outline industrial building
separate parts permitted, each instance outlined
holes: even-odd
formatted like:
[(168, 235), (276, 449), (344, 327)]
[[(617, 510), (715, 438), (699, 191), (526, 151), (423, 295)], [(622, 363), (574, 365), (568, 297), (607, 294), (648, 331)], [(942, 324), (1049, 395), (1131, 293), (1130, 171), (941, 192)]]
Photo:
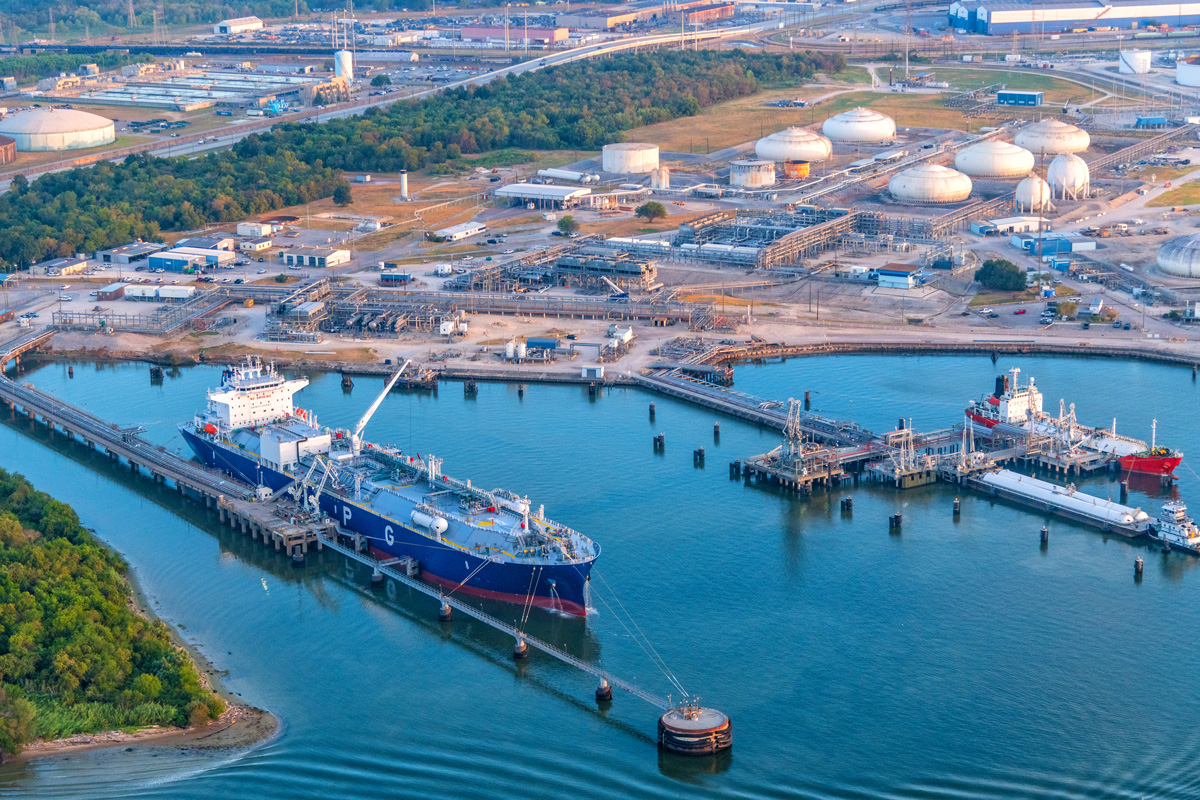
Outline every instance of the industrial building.
[(551, 277), (556, 284), (582, 288), (609, 288), (608, 281), (623, 289), (634, 289), (645, 290), (657, 283), (657, 269), (655, 260), (633, 258), (623, 253), (607, 255), (583, 254), (569, 254), (561, 256), (556, 260)]
[(237, 240), (229, 236), (221, 235), (213, 236), (201, 236), (182, 239), (176, 244), (179, 246), (184, 246), (195, 249), (212, 250), (233, 250), (237, 244)]
[(1006, 105), (1011, 106), (1029, 106), (1033, 107), (1042, 105), (1043, 101), (1043, 92), (1038, 91), (1001, 90), (997, 92), (997, 104), (1002, 106)]
[(513, 204), (527, 205), (532, 208), (553, 209), (568, 209), (577, 207), (591, 192), (590, 188), (520, 183), (505, 186), (493, 192), (496, 198), (506, 200)]
[(11, 163), (16, 159), (17, 150), (15, 139), (7, 136), (0, 136), (0, 165)]
[(89, 267), (89, 261), (85, 258), (73, 257), (51, 259), (31, 265), (30, 270), (30, 275), (40, 275), (49, 277), (75, 275), (83, 272)]
[(180, 286), (130, 285), (125, 288), (124, 299), (134, 301), (170, 303), (183, 303), (195, 296), (196, 290), (194, 286)]
[(273, 241), (269, 236), (264, 238), (250, 239), (239, 242), (238, 249), (244, 252), (253, 253), (259, 253), (270, 249), (273, 245)]
[(202, 263), (208, 266), (220, 266), (232, 263), (236, 258), (236, 254), (230, 250), (215, 248), (204, 247), (197, 244), (193, 245), (188, 239), (186, 246), (178, 246), (167, 252), (169, 253), (189, 255), (198, 257), (202, 259)]
[(350, 259), (350, 251), (341, 249), (331, 248), (303, 247), (283, 252), (283, 261), (289, 266), (332, 267), (348, 263)]
[(734, 17), (736, 12), (736, 5), (732, 3), (711, 3), (700, 6), (671, 11), (667, 13), (668, 20), (674, 23), (681, 23), (691, 25), (701, 25)]
[(254, 222), (241, 222), (236, 226), (236, 231), (239, 236), (244, 236), (260, 238), (268, 236), (273, 232), (273, 228), (270, 223)]
[(107, 301), (119, 299), (124, 296), (125, 291), (129, 284), (120, 282), (116, 282), (105, 286), (97, 291), (97, 301)]
[(460, 38), (464, 41), (475, 41), (495, 43), (508, 42), (512, 45), (520, 45), (524, 43), (553, 46), (565, 43), (570, 35), (566, 27), (546, 28), (526, 28), (512, 24), (507, 31), (502, 27), (488, 27), (466, 26), (458, 30)]
[(343, 99), (349, 96), (349, 78), (275, 72), (269, 73), (210, 69), (200, 70), (175, 69), (164, 71), (153, 65), (140, 64), (129, 66), (141, 68), (120, 82), (105, 82), (55, 94), (60, 98), (76, 102), (189, 111), (212, 107), (281, 110), (293, 105), (310, 105), (318, 95), (328, 100)]
[(955, 0), (948, 8), (949, 27), (987, 35), (1004, 35), (1014, 33), (1048, 33), (1126, 30), (1142, 28), (1155, 21), (1166, 21), (1174, 27), (1200, 23), (1200, 2), (1166, 4), (1144, 0), (1108, 0), (1104, 2), (1079, 0)]
[(96, 260), (102, 263), (128, 264), (147, 259), (149, 255), (166, 249), (168, 245), (164, 243), (142, 242), (140, 241), (101, 251), (96, 252)]
[(234, 35), (251, 31), (262, 30), (264, 26), (262, 20), (255, 16), (243, 17), (223, 20), (214, 25), (213, 30), (214, 34), (223, 35)]
[(14, 141), (16, 150), (23, 152), (54, 151), (89, 148), (109, 144), (115, 141), (115, 127), (112, 120), (75, 109), (51, 108), (35, 108), (30, 110), (9, 115), (0, 120), (0, 133)]
[(462, 240), (485, 233), (487, 230), (487, 226), (481, 223), (473, 222), (467, 222), (434, 231), (432, 237), (441, 241), (454, 242)]
[(913, 264), (887, 263), (876, 270), (878, 278), (878, 284), (880, 288), (911, 289), (917, 284), (917, 275), (923, 267)]

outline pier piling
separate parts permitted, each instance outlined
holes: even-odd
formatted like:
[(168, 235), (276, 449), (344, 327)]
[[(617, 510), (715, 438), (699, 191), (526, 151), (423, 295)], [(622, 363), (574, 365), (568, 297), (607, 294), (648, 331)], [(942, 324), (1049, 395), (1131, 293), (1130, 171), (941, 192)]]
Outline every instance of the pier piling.
[(1048, 544), (1049, 537), (1048, 526), (1042, 526), (1040, 534), (1040, 544), (1044, 547)]
[(450, 605), (443, 601), (440, 607), (438, 617), (439, 621), (444, 622), (452, 621), (453, 617), (453, 611)]
[(613, 697), (613, 692), (612, 687), (607, 680), (602, 678), (600, 684), (596, 689), (595, 696), (597, 703), (608, 703), (612, 701)]
[(1135, 563), (1134, 573), (1136, 578), (1140, 580), (1143, 573), (1144, 565), (1143, 560), (1140, 556), (1136, 558)]
[(649, 417), (652, 421), (655, 417), (655, 403), (651, 402), (649, 405)]
[(512, 656), (514, 660), (522, 660), (528, 658), (528, 646), (524, 639), (518, 638), (514, 646)]
[(953, 516), (958, 517), (961, 512), (961, 502), (959, 498), (955, 498), (953, 502)]

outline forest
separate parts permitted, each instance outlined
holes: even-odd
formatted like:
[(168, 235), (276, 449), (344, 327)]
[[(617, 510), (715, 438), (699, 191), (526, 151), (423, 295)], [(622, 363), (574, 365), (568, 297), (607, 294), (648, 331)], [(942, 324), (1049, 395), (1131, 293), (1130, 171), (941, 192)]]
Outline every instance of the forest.
[(164, 623), (146, 619), (133, 610), (124, 560), (97, 542), (68, 506), (37, 490), (21, 476), (0, 469), (0, 750), (13, 755), (34, 738), (58, 738), (86, 732), (153, 725), (200, 724), (223, 713), (226, 704), (201, 684), (199, 673), (189, 657), (175, 646)]
[[(86, 30), (94, 36), (110, 29), (128, 29), (129, 0), (90, 0), (85, 4), (70, 0), (26, 0), (21, 3), (3, 3), (4, 29), (8, 30), (15, 26), (28, 31), (47, 29), (52, 12), (59, 38), (71, 32), (79, 34)], [(133, 5), (136, 28), (152, 29), (154, 9), (161, 4), (166, 25), (191, 25), (250, 15), (262, 17), (292, 17), (296, 6), (293, 0), (249, 0), (236, 5), (218, 0), (142, 0), (134, 0)], [(299, 9), (302, 14), (309, 13), (307, 2), (299, 0)]]
[(397, 104), (353, 117), (314, 124), (292, 123), (241, 140), (231, 150), (191, 159), (132, 156), (119, 164), (108, 163), (45, 175), (30, 183), (18, 176), (11, 191), (0, 196), (0, 265), (22, 268), (46, 259), (109, 248), (139, 238), (154, 239), (163, 231), (190, 230), (331, 196), (341, 182), (340, 170), (392, 171), (461, 163), (464, 155), (523, 149), (599, 149), (603, 144), (623, 140), (625, 130), (693, 114), (724, 100), (750, 95), (769, 85), (799, 85), (819, 71), (839, 72), (845, 65), (841, 56), (809, 53), (773, 55), (728, 51), (690, 51), (616, 56), (607, 60), (585, 61)]

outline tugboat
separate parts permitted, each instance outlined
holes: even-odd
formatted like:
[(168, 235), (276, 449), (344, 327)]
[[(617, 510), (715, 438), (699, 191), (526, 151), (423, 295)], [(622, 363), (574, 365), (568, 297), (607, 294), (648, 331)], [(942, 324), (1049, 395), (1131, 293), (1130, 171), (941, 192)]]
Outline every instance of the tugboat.
[(1152, 424), (1152, 439), (1150, 447), (1144, 450), (1122, 456), (1119, 460), (1122, 470), (1127, 473), (1138, 473), (1173, 477), (1174, 470), (1182, 460), (1182, 452), (1169, 448), (1156, 446), (1156, 419)]
[(1200, 555), (1200, 528), (1186, 512), (1188, 507), (1181, 501), (1169, 501), (1163, 505), (1161, 513), (1154, 523), (1155, 532), (1154, 538), (1162, 543), (1164, 551), (1170, 549), (1181, 550), (1194, 555)]

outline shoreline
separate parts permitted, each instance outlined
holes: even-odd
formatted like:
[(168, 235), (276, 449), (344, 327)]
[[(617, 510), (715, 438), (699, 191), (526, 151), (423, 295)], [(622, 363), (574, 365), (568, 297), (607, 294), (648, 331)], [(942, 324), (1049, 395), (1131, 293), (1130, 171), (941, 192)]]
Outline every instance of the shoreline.
[[(119, 730), (76, 734), (65, 738), (46, 741), (38, 740), (25, 745), (20, 754), (4, 757), (3, 762), (8, 764), (29, 759), (120, 747), (175, 747), (179, 749), (237, 749), (265, 742), (274, 737), (281, 729), (279, 720), (271, 712), (243, 703), (220, 682), (221, 671), (194, 645), (186, 641), (178, 628), (160, 617), (153, 608), (131, 564), (123, 575), (130, 588), (130, 603), (138, 614), (148, 619), (165, 623), (174, 644), (188, 654), (199, 674), (202, 685), (214, 692), (226, 702), (228, 708), (215, 720), (211, 720), (202, 727), (149, 727), (130, 732)], [(96, 542), (125, 560), (125, 556), (100, 537), (93, 529), (88, 529)]]

